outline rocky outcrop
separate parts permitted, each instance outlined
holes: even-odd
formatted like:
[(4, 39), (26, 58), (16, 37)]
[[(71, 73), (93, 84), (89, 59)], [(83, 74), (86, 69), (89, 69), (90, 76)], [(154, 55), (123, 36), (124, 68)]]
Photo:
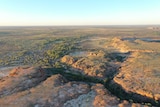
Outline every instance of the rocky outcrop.
[(116, 37), (112, 39), (112, 44), (111, 45), (115, 48), (119, 49), (120, 52), (125, 53), (129, 52), (130, 50), (130, 49), (126, 44), (127, 41), (122, 40), (121, 38), (116, 38)]
[(69, 100), (65, 103), (64, 103), (63, 107), (147, 107), (149, 106), (140, 105), (142, 104), (133, 103), (129, 103), (129, 102), (125, 100), (123, 102), (123, 100), (121, 101), (116, 97), (112, 95), (111, 94), (102, 84), (92, 84), (91, 90), (86, 94), (80, 95), (79, 97), (75, 99)]
[(105, 89), (103, 85), (99, 84), (94, 85), (96, 86), (92, 86), (92, 89), (95, 91), (96, 95), (93, 103), (94, 107), (110, 107), (108, 106), (112, 107), (110, 106), (115, 106), (119, 104), (118, 98), (114, 96), (111, 95), (109, 91)]
[[(111, 94), (102, 84), (90, 83), (78, 82), (74, 81), (70, 82), (60, 74), (53, 75), (49, 77), (46, 75), (48, 74), (44, 69), (40, 68), (24, 68), (20, 67), (12, 70), (8, 76), (3, 78), (3, 81), (0, 81), (0, 84), (4, 85), (0, 85), (1, 90), (0, 107), (123, 107), (121, 106), (127, 107), (131, 107), (132, 104), (128, 102), (121, 101), (116, 97), (112, 95)], [(133, 104), (137, 106), (138, 107), (139, 104)], [(2, 93), (5, 89), (5, 94), (4, 92)], [(26, 81), (30, 81), (29, 83)], [(4, 81), (5, 85), (3, 84)]]
[(76, 59), (68, 55), (65, 55), (61, 60), (62, 63), (66, 63), (67, 61), (68, 64), (72, 64), (76, 62)]
[[(88, 56), (84, 57), (76, 58), (68, 55), (64, 56), (61, 60), (61, 62), (69, 65), (75, 69), (77, 69), (76, 71), (77, 73), (77, 71), (83, 75), (92, 76), (90, 77), (95, 77), (103, 79), (109, 76), (110, 76), (116, 72), (116, 70), (119, 66), (115, 64), (111, 63), (113, 64), (108, 63), (107, 57), (106, 59), (105, 57), (105, 53), (102, 51), (98, 51), (100, 52), (90, 52)], [(74, 72), (73, 68), (71, 73), (75, 73)]]
[(103, 57), (104, 59), (105, 55), (105, 52), (103, 51), (97, 51), (95, 52), (89, 52), (88, 56), (91, 57), (101, 57), (102, 58)]
[[(159, 50), (160, 44), (158, 42), (154, 42), (155, 41), (159, 41), (159, 39), (156, 40), (155, 38), (155, 40), (150, 38), (149, 40), (144, 38), (116, 38), (116, 37), (112, 39), (112, 41), (111, 46), (112, 46), (117, 49), (121, 52), (123, 53), (132, 52), (136, 52), (155, 53), (160, 52), (160, 48)], [(151, 40), (152, 42), (150, 42)]]
[(17, 67), (10, 71), (9, 75), (0, 79), (0, 97), (4, 97), (4, 96), (13, 94), (14, 93), (22, 91), (35, 86), (39, 84), (39, 83), (47, 78), (47, 74), (45, 70), (41, 68), (32, 68), (34, 67), (27, 68)]
[(117, 98), (114, 96), (110, 95), (110, 94), (105, 88), (102, 84), (93, 84), (92, 88), (91, 86), (91, 91), (86, 94), (84, 94), (75, 99), (73, 99), (69, 101), (66, 102), (63, 107), (89, 107), (87, 106), (92, 107), (106, 107), (117, 106), (119, 103), (118, 98)]
[(160, 58), (159, 54), (154, 53), (150, 54), (143, 53), (139, 53), (135, 52), (137, 53), (132, 53), (132, 55), (124, 62), (120, 71), (114, 78), (114, 81), (122, 86), (127, 92), (131, 92), (139, 94), (143, 96), (145, 96), (152, 99), (160, 101), (160, 95), (159, 91), (160, 83), (160, 76), (159, 65), (158, 60), (159, 62)]
[[(1, 85), (0, 88), (5, 90), (1, 90), (0, 106), (7, 107), (50, 107), (48, 106), (57, 107), (62, 107), (63, 103), (64, 103), (68, 100), (75, 98), (82, 94), (84, 94), (90, 91), (89, 85), (84, 83), (76, 82), (69, 82), (62, 76), (58, 74), (56, 75), (54, 75), (48, 78), (42, 82), (42, 81), (41, 72), (44, 73), (44, 71), (39, 72), (37, 68), (36, 70), (32, 68), (25, 69), (17, 68), (19, 69), (14, 69), (6, 79), (4, 77), (3, 81), (0, 81), (0, 83), (3, 83), (4, 80), (6, 88), (5, 89)], [(37, 80), (41, 81), (38, 85), (38, 81), (36, 84), (35, 80)], [(7, 79), (12, 78), (12, 82)], [(29, 85), (29, 83), (31, 83), (33, 84), (31, 85), (32, 84)], [(30, 79), (33, 78), (34, 78), (34, 80)], [(29, 78), (26, 77), (29, 76)], [(2, 91), (6, 90), (5, 91), (5, 92)], [(29, 80), (30, 82), (28, 83)]]

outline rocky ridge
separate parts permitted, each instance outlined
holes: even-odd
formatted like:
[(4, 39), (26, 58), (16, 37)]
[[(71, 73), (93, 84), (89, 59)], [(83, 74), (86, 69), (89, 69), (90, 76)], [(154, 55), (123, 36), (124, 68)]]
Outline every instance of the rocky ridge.
[[(130, 55), (125, 62), (122, 63), (121, 68), (119, 72), (114, 78), (114, 82), (120, 85), (125, 91), (129, 93), (131, 92), (150, 98), (155, 100), (158, 102), (160, 102), (160, 95), (159, 91), (160, 83), (159, 84), (160, 79), (159, 74), (160, 74), (159, 69), (159, 64), (158, 60), (160, 60), (159, 52), (160, 52), (158, 48), (160, 45), (160, 44), (159, 44), (155, 42), (146, 42), (136, 39), (128, 38), (128, 40), (124, 40), (119, 38), (114, 38), (113, 41), (114, 41), (112, 45), (116, 48), (117, 48), (122, 52), (130, 52)], [(149, 47), (144, 47), (147, 46)]]
[[(112, 95), (111, 94), (102, 84), (94, 83), (88, 83), (72, 81), (68, 81), (66, 78), (59, 74), (53, 75), (48, 76), (48, 72), (41, 68), (23, 68), (19, 67), (14, 69), (13, 69), (7, 77), (2, 78), (3, 80), (4, 81), (0, 81), (1, 84), (5, 82), (5, 89), (3, 88), (4, 86), (0, 85), (1, 90), (0, 107), (89, 107), (87, 106), (94, 107), (137, 107), (141, 106), (140, 104), (132, 103), (127, 102), (129, 101), (121, 101), (116, 97)], [(14, 89), (9, 87), (15, 87), (13, 88), (18, 90), (14, 91), (12, 90)], [(32, 82), (27, 83), (23, 81), (30, 81)], [(10, 77), (12, 81), (12, 84), (9, 80)], [(30, 86), (29, 83), (33, 83)]]
[(105, 53), (104, 51), (94, 51), (96, 52), (92, 51), (94, 52), (88, 52), (85, 57), (76, 57), (68, 55), (65, 55), (61, 60), (61, 62), (66, 64), (72, 67), (72, 72), (70, 73), (76, 72), (81, 73), (79, 74), (84, 75), (98, 78), (102, 79), (106, 79), (104, 78), (108, 77), (116, 72), (116, 68), (117, 69), (119, 68), (119, 64), (117, 63), (118, 64), (113, 63), (109, 63), (108, 59), (106, 58)]

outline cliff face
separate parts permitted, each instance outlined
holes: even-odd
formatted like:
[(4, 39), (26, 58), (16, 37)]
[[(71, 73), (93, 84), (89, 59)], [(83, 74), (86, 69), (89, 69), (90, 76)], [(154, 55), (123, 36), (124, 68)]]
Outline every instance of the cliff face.
[(41, 68), (27, 68), (19, 67), (12, 70), (11, 71), (8, 76), (2, 78), (0, 82), (0, 107), (89, 107), (114, 107), (112, 106), (119, 107), (123, 106), (126, 107), (131, 107), (131, 105), (141, 106), (138, 104), (133, 104), (129, 103), (126, 101), (121, 101), (116, 97), (110, 94), (110, 92), (101, 84), (90, 83), (90, 84), (82, 82), (78, 82), (74, 81), (70, 82), (60, 74), (53, 75), (48, 77), (48, 72)]

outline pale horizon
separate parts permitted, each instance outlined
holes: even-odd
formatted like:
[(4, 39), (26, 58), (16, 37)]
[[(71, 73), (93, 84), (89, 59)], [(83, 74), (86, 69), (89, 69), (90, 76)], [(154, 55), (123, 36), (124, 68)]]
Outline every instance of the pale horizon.
[(96, 1), (90, 0), (81, 0), (77, 1), (73, 0), (44, 0), (46, 1), (38, 0), (1, 0), (0, 3), (0, 15), (1, 13), (0, 22), (0, 26), (85, 26), (92, 26), (96, 25), (100, 26), (121, 25), (160, 25), (160, 14), (158, 14), (160, 9), (160, 1), (158, 0), (103, 0)]

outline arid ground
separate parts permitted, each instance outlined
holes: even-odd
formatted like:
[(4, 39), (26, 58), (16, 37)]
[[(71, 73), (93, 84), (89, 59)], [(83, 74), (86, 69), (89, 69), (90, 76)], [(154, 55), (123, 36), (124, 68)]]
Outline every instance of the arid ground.
[(160, 107), (160, 25), (155, 29), (151, 26), (67, 26), (59, 27), (0, 27), (0, 102), (0, 107), (153, 107)]

